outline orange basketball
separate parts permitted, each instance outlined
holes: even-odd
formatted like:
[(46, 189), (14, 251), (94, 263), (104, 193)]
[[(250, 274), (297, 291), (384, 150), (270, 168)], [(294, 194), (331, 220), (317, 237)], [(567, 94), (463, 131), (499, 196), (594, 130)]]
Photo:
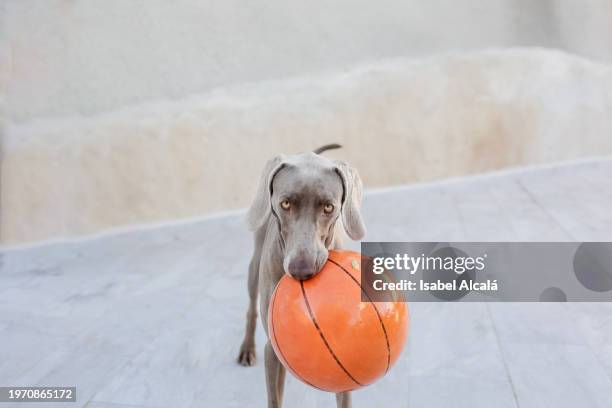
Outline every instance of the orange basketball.
[(408, 309), (406, 303), (395, 301), (374, 303), (361, 301), (362, 291), (360, 283), (360, 254), (349, 251), (330, 251), (328, 260), (319, 274), (306, 281), (298, 281), (286, 275), (280, 280), (272, 296), (268, 313), (268, 331), (274, 350), (285, 367), (296, 377), (305, 383), (325, 391), (338, 392), (353, 390), (370, 384), (383, 376), (396, 361), (402, 350), (407, 336), (408, 322)]

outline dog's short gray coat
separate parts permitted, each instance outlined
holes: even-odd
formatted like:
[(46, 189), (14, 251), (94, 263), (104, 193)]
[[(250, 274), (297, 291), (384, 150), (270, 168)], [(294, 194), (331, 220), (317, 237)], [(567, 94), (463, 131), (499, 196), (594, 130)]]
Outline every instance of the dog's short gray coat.
[[(342, 229), (351, 239), (358, 240), (364, 236), (365, 229), (360, 212), (362, 184), (357, 171), (344, 162), (331, 160), (318, 154), (338, 145), (328, 145), (309, 153), (288, 156), (280, 154), (268, 161), (261, 177), (255, 198), (248, 212), (248, 222), (255, 235), (254, 250), (249, 267), (248, 282), (249, 302), (244, 340), (241, 346), (238, 362), (246, 367), (255, 363), (255, 344), (254, 337), (256, 325), (258, 289), (260, 293), (260, 311), (266, 333), (269, 300), (279, 279), (286, 273), (297, 279), (307, 279), (315, 275), (327, 260), (329, 248), (340, 248)], [(282, 407), (285, 371), (268, 340), (265, 349), (264, 356), (269, 407)], [(351, 407), (350, 393), (340, 393), (336, 395), (337, 407)]]

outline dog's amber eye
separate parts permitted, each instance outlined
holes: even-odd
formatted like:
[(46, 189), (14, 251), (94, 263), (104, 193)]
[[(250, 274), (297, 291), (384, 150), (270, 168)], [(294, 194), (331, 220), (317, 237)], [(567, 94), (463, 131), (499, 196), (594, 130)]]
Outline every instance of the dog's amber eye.
[(283, 200), (280, 205), (283, 210), (289, 210), (291, 206), (291, 203), (287, 200)]
[(324, 213), (329, 214), (333, 213), (334, 207), (332, 204), (325, 204), (323, 207), (323, 209)]

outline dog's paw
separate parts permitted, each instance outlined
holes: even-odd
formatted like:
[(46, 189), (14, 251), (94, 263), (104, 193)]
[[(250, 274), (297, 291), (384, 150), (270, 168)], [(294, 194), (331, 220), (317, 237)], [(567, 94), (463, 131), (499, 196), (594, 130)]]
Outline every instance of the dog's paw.
[(239, 357), (238, 355), (237, 361), (239, 364), (246, 367), (254, 365), (256, 360), (255, 346), (247, 346), (243, 345), (240, 350)]

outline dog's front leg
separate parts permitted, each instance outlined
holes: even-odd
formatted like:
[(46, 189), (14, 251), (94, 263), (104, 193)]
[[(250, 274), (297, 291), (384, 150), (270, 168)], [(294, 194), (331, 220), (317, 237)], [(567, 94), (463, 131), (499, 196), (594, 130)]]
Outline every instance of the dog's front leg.
[(341, 393), (336, 393), (336, 396), (337, 408), (351, 408), (352, 405), (351, 400), (351, 393), (349, 392), (343, 392)]
[(255, 233), (254, 251), (248, 269), (248, 285), (249, 303), (246, 320), (246, 327), (243, 341), (240, 348), (238, 359), (238, 363), (244, 366), (251, 366), (255, 364), (255, 335), (257, 315), (257, 303), (259, 280), (259, 269), (263, 243), (265, 232), (262, 227)]
[(270, 342), (268, 341), (265, 347), (264, 353), (265, 363), (266, 379), (268, 399), (268, 408), (278, 408), (282, 407), (282, 403), (286, 370), (279, 360), (274, 351)]

